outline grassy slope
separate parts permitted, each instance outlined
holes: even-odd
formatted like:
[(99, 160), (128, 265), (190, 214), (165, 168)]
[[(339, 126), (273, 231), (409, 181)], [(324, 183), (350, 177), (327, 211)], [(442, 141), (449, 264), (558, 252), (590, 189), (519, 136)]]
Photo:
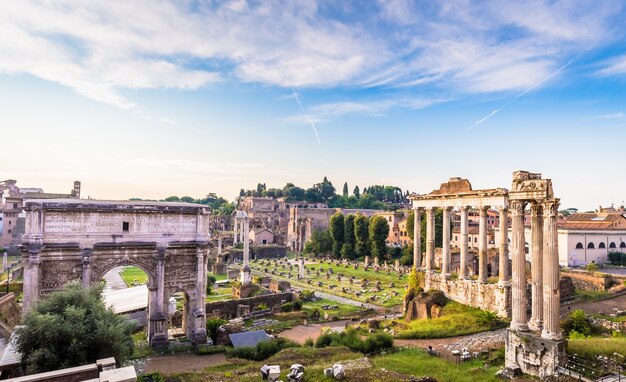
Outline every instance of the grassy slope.
[[(348, 316), (355, 315), (364, 310), (364, 308), (348, 304), (344, 304), (340, 303), (327, 299), (321, 299), (314, 302), (309, 301), (304, 303), (302, 309), (305, 311), (311, 311), (316, 308), (318, 308), (323, 312), (327, 312), (330, 316), (334, 316), (343, 317)], [(320, 308), (324, 305), (333, 305), (339, 307), (336, 309), (323, 310)]]
[(469, 334), (485, 331), (493, 329), (490, 325), (479, 323), (479, 315), (481, 310), (449, 300), (443, 308), (441, 317), (430, 319), (425, 319), (415, 320), (407, 324), (405, 328), (400, 328), (397, 338), (411, 339), (420, 338), (443, 338)]
[(616, 352), (625, 356), (626, 356), (626, 337), (606, 338), (592, 337), (581, 339), (569, 339), (567, 347), (568, 351), (568, 354), (576, 354), (584, 358), (595, 360), (599, 354), (609, 356)]

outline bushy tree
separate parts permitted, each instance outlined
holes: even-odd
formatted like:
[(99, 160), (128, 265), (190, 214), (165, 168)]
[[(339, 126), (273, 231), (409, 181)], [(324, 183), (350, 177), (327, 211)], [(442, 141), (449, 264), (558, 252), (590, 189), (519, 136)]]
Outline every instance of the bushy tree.
[(355, 247), (355, 252), (358, 257), (363, 257), (369, 254), (369, 244), (368, 240), (369, 236), (369, 219), (365, 215), (361, 214), (357, 214), (354, 220)]
[(355, 234), (354, 225), (355, 217), (352, 213), (344, 217), (344, 243), (341, 250), (341, 257), (348, 259), (354, 259), (355, 255)]
[(101, 298), (102, 287), (83, 288), (79, 283), (71, 283), (65, 290), (56, 292), (37, 303), (26, 316), (23, 327), (16, 329), (17, 337), (17, 348), (22, 357), (22, 361), (27, 373), (36, 373), (93, 363), (98, 359), (114, 357), (119, 365), (133, 352), (133, 341), (131, 335), (136, 325), (124, 316), (114, 314), (112, 310), (106, 308)]
[(389, 231), (389, 226), (387, 220), (381, 216), (377, 215), (370, 218), (369, 231), (369, 239), (371, 248), (371, 252), (373, 256), (377, 256), (381, 258), (385, 255), (386, 251), (386, 241), (388, 237)]
[(360, 190), (358, 185), (354, 187), (353, 194), (357, 199), (360, 198)]
[(217, 342), (217, 338), (218, 330), (223, 324), (227, 323), (227, 320), (222, 319), (218, 317), (208, 317), (206, 323), (206, 328), (207, 336), (209, 336), (212, 340), (214, 344)]
[(336, 212), (330, 219), (330, 232), (333, 242), (333, 248), (332, 246), (333, 255), (338, 259), (341, 255), (341, 251), (344, 241), (344, 215), (340, 212)]
[(213, 275), (207, 275), (206, 294), (209, 295), (212, 293), (212, 286), (214, 285), (216, 281), (216, 277)]
[(313, 230), (310, 240), (306, 243), (303, 252), (307, 254), (327, 254), (332, 252), (333, 241), (329, 230)]
[(323, 200), (327, 202), (334, 196), (335, 196), (335, 188), (332, 184), (327, 178), (328, 177), (324, 177), (323, 181), (314, 185), (314, 188), (318, 190)]

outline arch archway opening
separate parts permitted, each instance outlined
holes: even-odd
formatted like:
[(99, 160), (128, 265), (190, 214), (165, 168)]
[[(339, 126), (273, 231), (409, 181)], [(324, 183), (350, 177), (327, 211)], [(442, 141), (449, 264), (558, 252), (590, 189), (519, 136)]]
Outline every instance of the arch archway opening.
[(137, 266), (131, 265), (126, 266), (120, 265), (105, 271), (97, 281), (103, 285), (103, 292), (102, 296), (107, 307), (111, 307), (115, 314), (124, 316), (136, 323), (137, 327), (137, 332), (143, 332), (147, 341), (148, 337), (147, 325), (148, 323), (148, 311), (150, 295), (148, 289), (148, 284), (151, 282), (150, 277), (143, 269)]

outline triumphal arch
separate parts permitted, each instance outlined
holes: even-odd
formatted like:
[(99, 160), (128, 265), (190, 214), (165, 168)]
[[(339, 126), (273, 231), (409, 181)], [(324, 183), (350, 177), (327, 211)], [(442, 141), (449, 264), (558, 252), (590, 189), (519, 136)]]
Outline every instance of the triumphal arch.
[[(442, 290), (449, 298), (469, 305), (496, 312), (501, 316), (512, 318), (506, 341), (506, 367), (544, 378), (555, 373), (558, 365), (565, 362), (565, 345), (560, 332), (560, 295), (557, 226), (558, 199), (554, 197), (551, 179), (542, 179), (541, 174), (524, 171), (515, 171), (513, 177), (511, 189), (498, 188), (474, 190), (467, 179), (453, 178), (428, 194), (414, 194), (410, 196), (415, 216), (415, 228), (420, 226), (420, 215), (423, 210), (426, 214), (426, 252), (422, 259), (420, 229), (414, 229), (414, 266), (423, 271), (426, 289)], [(487, 271), (487, 209), (497, 209), (499, 214), (498, 282), (489, 282)], [(478, 277), (470, 276), (470, 255), (468, 249), (468, 213), (470, 209), (479, 210), (478, 255)], [(456, 270), (451, 270), (450, 227), (450, 216), (452, 209), (460, 213), (460, 265)], [(434, 265), (435, 249), (435, 212), (438, 208), (443, 210), (442, 259), (440, 270), (436, 270)], [(528, 210), (530, 216), (532, 249), (530, 262), (526, 259), (525, 216)], [(531, 292), (530, 300), (527, 291), (529, 283)], [(528, 266), (531, 274), (525, 273)], [(532, 313), (529, 320), (527, 310)], [(509, 219), (511, 223), (510, 232), (508, 224)], [(457, 273), (453, 278), (452, 271)], [(511, 248), (509, 257), (509, 241)]]
[(25, 203), (26, 225), (20, 249), (24, 264), (24, 289), (23, 312), (27, 311), (37, 300), (52, 292), (63, 289), (68, 282), (79, 280), (85, 287), (101, 282), (103, 275), (113, 268), (122, 265), (133, 265), (142, 269), (148, 276), (148, 338), (151, 346), (159, 347), (167, 344), (167, 302), (172, 294), (182, 292), (185, 297), (183, 312), (183, 326), (186, 336), (197, 343), (206, 343), (206, 333), (205, 302), (209, 245), (209, 208), (197, 204), (133, 201), (109, 201), (70, 199), (30, 200)]

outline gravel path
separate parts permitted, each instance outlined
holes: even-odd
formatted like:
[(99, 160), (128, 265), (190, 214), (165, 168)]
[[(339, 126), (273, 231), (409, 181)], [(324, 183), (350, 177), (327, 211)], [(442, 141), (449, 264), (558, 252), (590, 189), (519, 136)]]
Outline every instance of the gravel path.
[(105, 285), (104, 292), (106, 293), (107, 291), (114, 290), (125, 289), (129, 287), (126, 284), (120, 274), (124, 267), (120, 266), (112, 269), (103, 276), (106, 283)]
[(561, 316), (565, 316), (571, 312), (577, 309), (582, 309), (588, 314), (595, 314), (602, 312), (605, 314), (613, 313), (614, 308), (621, 310), (624, 310), (626, 307), (626, 294), (623, 295), (600, 301), (582, 302), (578, 302), (561, 306)]
[(167, 375), (168, 374), (184, 372), (194, 372), (210, 366), (221, 364), (226, 362), (226, 356), (222, 353), (207, 355), (182, 354), (166, 356), (150, 357), (148, 365), (145, 368), (145, 372), (149, 373), (156, 372), (160, 372)]
[(502, 347), (504, 344), (506, 333), (506, 329), (499, 329), (494, 331), (477, 333), (470, 335), (437, 339), (395, 339), (393, 343), (397, 346), (411, 346), (426, 349), (430, 346), (435, 350), (439, 352), (445, 352), (449, 353), (453, 350), (460, 350), (467, 347), (471, 351), (477, 351)]

